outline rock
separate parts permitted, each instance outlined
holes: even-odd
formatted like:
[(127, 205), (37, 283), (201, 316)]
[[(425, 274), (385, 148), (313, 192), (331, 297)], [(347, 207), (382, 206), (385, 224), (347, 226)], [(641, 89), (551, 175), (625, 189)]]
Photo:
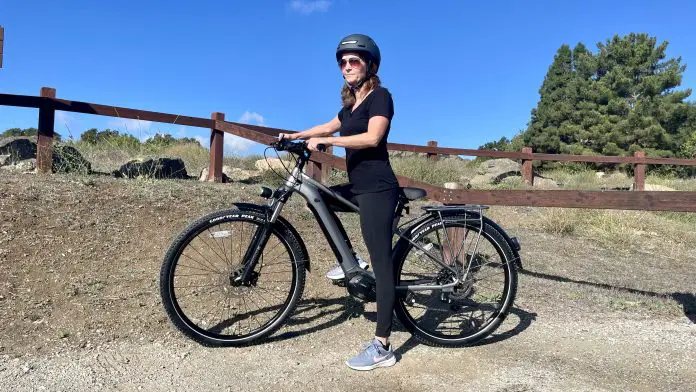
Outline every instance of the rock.
[[(15, 165), (20, 162), (24, 162), (20, 166), (21, 168), (14, 167), (17, 170), (34, 170), (36, 166), (37, 147), (35, 142), (29, 138), (16, 137), (4, 139), (0, 142), (0, 166), (9, 165)], [(52, 145), (52, 172), (80, 172), (86, 174), (91, 173), (91, 164), (81, 155), (79, 151), (72, 146), (59, 143)], [(25, 162), (33, 158), (33, 163)]]
[[(652, 184), (646, 183), (644, 186), (644, 190), (647, 191), (676, 191), (676, 189), (662, 185), (656, 184)], [(636, 185), (632, 184), (629, 189), (629, 190), (633, 191), (635, 186)]]
[(449, 189), (471, 189), (471, 185), (468, 181), (464, 183), (460, 182), (450, 182), (443, 184), (444, 188)]
[(521, 164), (506, 158), (501, 158), (499, 159), (491, 159), (484, 162), (480, 164), (478, 174), (498, 173), (503, 172), (521, 172)]
[(25, 173), (29, 172), (33, 172), (36, 168), (36, 161), (35, 157), (30, 159), (26, 159), (13, 163), (15, 164), (10, 164), (2, 166), (2, 169), (10, 171), (21, 172)]
[(179, 158), (153, 158), (155, 159), (137, 160), (130, 161), (123, 165), (118, 170), (113, 173), (116, 177), (122, 177), (135, 178), (140, 176), (160, 179), (165, 178), (188, 178), (185, 166), (183, 160)]
[(534, 188), (543, 189), (555, 189), (559, 188), (559, 187), (558, 183), (554, 180), (549, 178), (539, 177), (535, 177), (533, 181), (533, 186)]
[(65, 173), (70, 172), (76, 172), (84, 174), (88, 174), (92, 172), (91, 167), (91, 163), (85, 159), (77, 149), (69, 145), (58, 144), (53, 147), (53, 157), (52, 168), (54, 172), (61, 172)]
[[(512, 176), (521, 176), (521, 164), (506, 158), (500, 159), (493, 159), (485, 161), (480, 165), (478, 171), (479, 175), (472, 179), (472, 183), (476, 180), (477, 182), (482, 181), (489, 181), (488, 184), (496, 184), (503, 180), (504, 178)], [(478, 177), (480, 176), (486, 176), (484, 177)]]
[(471, 186), (485, 185), (489, 185), (494, 183), (495, 178), (496, 177), (490, 174), (484, 174), (482, 175), (477, 175), (473, 177), (470, 181)]
[(224, 175), (226, 175), (229, 181), (236, 182), (247, 182), (252, 180), (261, 176), (262, 171), (255, 171), (247, 170), (235, 167), (223, 166), (222, 170)]
[(9, 157), (5, 159), (4, 165), (14, 164), (20, 161), (35, 158), (37, 149), (36, 143), (28, 138), (18, 137), (8, 138), (0, 139), (0, 155), (9, 155)]
[(260, 159), (255, 162), (255, 166), (258, 170), (263, 172), (272, 168), (277, 171), (285, 171), (284, 166), (288, 168), (288, 170), (292, 170), (292, 164), (286, 161), (284, 162), (277, 158), (270, 158), (268, 159)]
[(599, 171), (595, 173), (596, 177), (598, 178), (602, 178), (606, 177), (606, 173), (602, 171)]
[(206, 167), (202, 169), (200, 174), (199, 177), (199, 181), (203, 182), (208, 181), (209, 169)]

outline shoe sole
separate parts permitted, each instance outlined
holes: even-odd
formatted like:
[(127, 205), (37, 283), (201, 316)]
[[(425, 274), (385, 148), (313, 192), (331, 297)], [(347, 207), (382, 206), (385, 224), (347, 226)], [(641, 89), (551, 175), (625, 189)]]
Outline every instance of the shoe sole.
[(346, 365), (352, 369), (360, 371), (367, 371), (372, 370), (379, 367), (390, 367), (396, 364), (396, 358), (397, 357), (393, 356), (392, 357), (386, 360), (377, 363), (372, 365), (362, 366), (355, 366), (351, 365), (347, 362), (346, 361)]

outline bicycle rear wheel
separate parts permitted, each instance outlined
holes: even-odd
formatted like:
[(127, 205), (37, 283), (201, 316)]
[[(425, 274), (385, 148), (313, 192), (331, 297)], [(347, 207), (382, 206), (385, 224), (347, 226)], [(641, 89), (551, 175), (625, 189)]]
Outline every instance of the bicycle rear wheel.
[(273, 226), (269, 239), (253, 272), (250, 285), (233, 285), (233, 277), (245, 264), (244, 256), (254, 237), (265, 222), (264, 214), (254, 211), (226, 210), (210, 214), (193, 223), (176, 238), (165, 256), (160, 275), (160, 292), (164, 307), (173, 324), (187, 336), (200, 343), (209, 346), (239, 346), (252, 343), (269, 335), (278, 329), (295, 308), (304, 288), (305, 278), (304, 262), (307, 258), (298, 240), (287, 227), (277, 224)]
[[(405, 241), (395, 249), (396, 286), (424, 286), (445, 285), (454, 282), (458, 274), (430, 259), (429, 255), (449, 265), (459, 273), (461, 282), (448, 290), (439, 289), (425, 290), (398, 290), (395, 313), (405, 328), (421, 341), (429, 345), (455, 347), (470, 345), (490, 335), (504, 320), (516, 296), (517, 278), (513, 253), (503, 235), (495, 228), (481, 220), (463, 216), (446, 216), (443, 221), (434, 217), (415, 228), (411, 241), (424, 248), (425, 252)], [(459, 253), (459, 259), (453, 259)]]

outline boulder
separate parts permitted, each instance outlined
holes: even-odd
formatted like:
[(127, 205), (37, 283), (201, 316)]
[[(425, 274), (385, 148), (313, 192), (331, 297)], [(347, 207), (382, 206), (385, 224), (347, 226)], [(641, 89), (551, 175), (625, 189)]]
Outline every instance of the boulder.
[(161, 179), (167, 178), (174, 179), (188, 178), (185, 166), (183, 160), (179, 158), (153, 158), (145, 160), (132, 160), (121, 166), (118, 170), (113, 173), (116, 177), (129, 177), (127, 178), (145, 177)]
[[(644, 188), (645, 191), (676, 191), (676, 189), (667, 186), (656, 184), (645, 183)], [(633, 191), (636, 184), (632, 184), (629, 189), (629, 190)]]
[(53, 156), (52, 168), (54, 172), (60, 172), (67, 173), (65, 172), (88, 174), (92, 172), (91, 167), (91, 163), (85, 159), (77, 149), (69, 145), (64, 145), (58, 144), (53, 147)]
[(535, 177), (533, 181), (533, 186), (534, 188), (543, 189), (558, 189), (559, 187), (558, 183), (554, 180), (549, 178), (539, 177)]
[(30, 159), (26, 159), (19, 161), (15, 162), (11, 164), (1, 166), (1, 169), (16, 172), (20, 172), (24, 173), (33, 172), (36, 168), (36, 161), (35, 157)]
[(284, 166), (288, 168), (288, 170), (292, 169), (292, 164), (286, 161), (284, 162), (277, 158), (269, 158), (267, 159), (260, 159), (255, 162), (255, 167), (260, 171), (266, 171), (272, 168), (276, 171), (285, 171)]
[(257, 178), (261, 176), (262, 171), (252, 171), (234, 167), (230, 167), (225, 165), (222, 170), (224, 175), (232, 182), (248, 182)]
[(478, 175), (472, 181), (472, 183), (483, 183), (496, 184), (503, 180), (504, 178), (512, 176), (521, 176), (521, 164), (506, 158), (500, 159), (492, 159), (485, 161), (479, 166)]
[[(206, 167), (201, 170), (201, 172), (199, 176), (199, 181), (205, 182), (210, 180), (208, 178), (209, 174), (209, 170), (208, 167)], [(222, 178), (222, 182), (224, 183), (229, 182), (229, 180), (223, 170)]]
[[(23, 171), (34, 170), (36, 166), (37, 147), (35, 141), (29, 138), (14, 137), (0, 140), (0, 166), (11, 165), (15, 165), (14, 169)], [(57, 143), (52, 146), (52, 172), (77, 172), (88, 174), (91, 172), (91, 164), (81, 155), (79, 151), (72, 146), (65, 144)], [(19, 162), (24, 162), (19, 166), (23, 168), (21, 170), (16, 167)], [(33, 163), (25, 162), (33, 159)]]
[(28, 138), (18, 137), (12, 137), (10, 138), (6, 138), (0, 139), (0, 155), (8, 155), (10, 156), (4, 159), (6, 165), (14, 164), (20, 161), (36, 158), (37, 147), (35, 142)]
[(495, 182), (495, 176), (492, 174), (480, 174), (475, 176), (470, 180), (470, 184), (473, 186), (487, 185), (494, 184)]

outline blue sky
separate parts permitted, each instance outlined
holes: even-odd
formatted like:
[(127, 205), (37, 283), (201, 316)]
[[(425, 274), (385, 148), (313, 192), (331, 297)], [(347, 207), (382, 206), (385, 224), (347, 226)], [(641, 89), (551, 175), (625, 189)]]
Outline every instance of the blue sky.
[[(41, 86), (55, 87), (60, 98), (209, 118), (212, 111), (225, 112), (226, 119), (300, 131), (331, 119), (339, 110), (342, 79), (333, 56), (340, 37), (355, 32), (370, 34), (381, 48), (383, 59), (380, 74), (384, 86), (392, 91), (396, 108), (389, 142), (425, 145), (427, 140), (438, 140), (441, 146), (472, 148), (503, 136), (512, 137), (526, 126), (539, 97), (537, 92), (559, 45), (582, 43), (595, 52), (597, 43), (617, 34), (644, 32), (669, 43), (668, 56), (680, 56), (687, 67), (681, 88), (696, 88), (696, 29), (693, 24), (696, 5), (683, 0), (663, 4), (653, 1), (517, 1), (513, 2), (321, 0), (233, 1), (70, 1), (0, 0), (0, 24), (5, 27), (4, 65), (0, 72), (0, 93), (38, 95)], [(65, 137), (77, 137), (89, 127), (118, 129), (144, 139), (158, 132), (207, 140), (209, 132), (203, 129), (58, 112), (55, 130)], [(37, 126), (37, 110), (0, 107), (0, 129)], [(259, 153), (263, 146), (226, 136), (226, 152)]]

